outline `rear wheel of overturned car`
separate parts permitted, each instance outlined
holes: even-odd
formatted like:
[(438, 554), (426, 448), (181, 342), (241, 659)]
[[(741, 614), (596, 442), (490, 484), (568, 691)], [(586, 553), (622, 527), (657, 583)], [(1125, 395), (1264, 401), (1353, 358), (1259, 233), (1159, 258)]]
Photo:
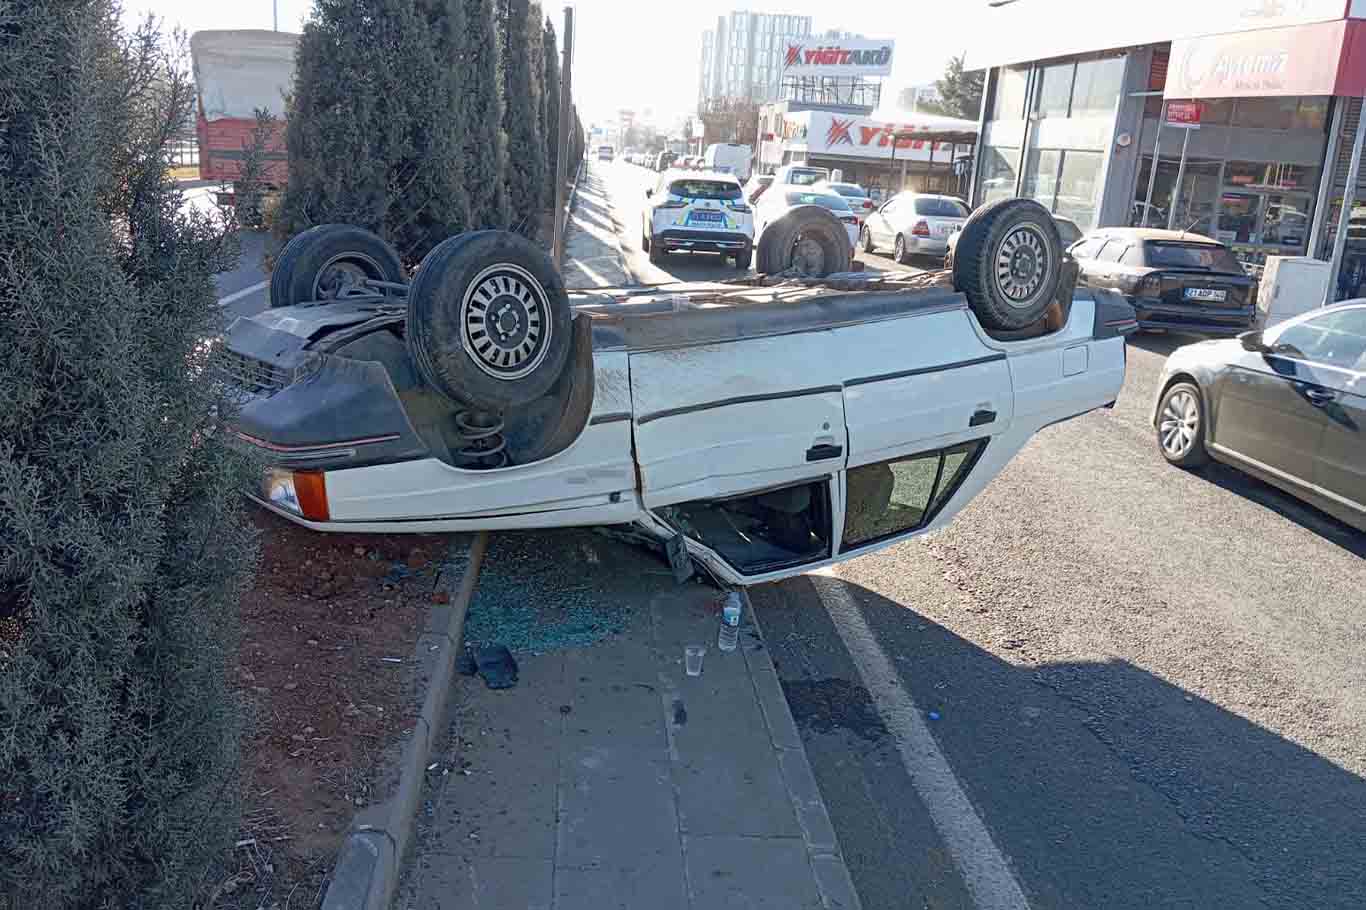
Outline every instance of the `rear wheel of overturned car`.
[(747, 247), (746, 249), (732, 257), (736, 268), (741, 271), (748, 271), (751, 266), (753, 258), (753, 247)]
[(479, 410), (502, 412), (545, 396), (566, 367), (570, 345), (570, 308), (563, 282), (546, 253), (521, 236), (503, 231), (478, 231), (451, 238), (437, 245), (420, 265), (408, 294), (407, 344), (423, 379), (450, 401)]
[(1026, 328), (1040, 319), (1053, 301), (1059, 284), (1063, 253), (1056, 225), (1047, 209), (1032, 200), (1004, 199), (978, 210), (964, 224), (954, 251), (953, 276), (955, 287), (967, 296), (970, 307), (986, 329), (1007, 331)]
[(382, 287), (367, 282), (403, 283), (404, 279), (402, 264), (397, 252), (379, 236), (363, 228), (344, 224), (327, 224), (313, 227), (293, 236), (282, 250), (270, 277), (270, 307), (275, 308), (316, 301), (339, 301), (349, 297), (368, 296), (383, 292)]
[(1164, 394), (1158, 408), (1157, 429), (1157, 440), (1160, 451), (1168, 462), (1182, 468), (1196, 468), (1208, 463), (1209, 457), (1205, 447), (1205, 422), (1200, 391), (1193, 383), (1179, 382), (1171, 385)]
[(828, 210), (821, 205), (801, 205), (790, 210), (763, 230), (757, 250), (758, 272), (765, 274), (793, 273), (798, 276), (817, 278), (849, 270), (853, 252), (845, 225)]

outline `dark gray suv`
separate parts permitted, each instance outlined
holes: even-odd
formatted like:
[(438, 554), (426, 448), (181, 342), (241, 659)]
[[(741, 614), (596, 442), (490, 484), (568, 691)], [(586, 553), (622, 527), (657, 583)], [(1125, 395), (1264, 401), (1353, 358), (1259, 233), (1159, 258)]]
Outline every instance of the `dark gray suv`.
[(1174, 350), (1164, 366), (1152, 419), (1160, 451), (1170, 464), (1194, 468), (1213, 458), (1247, 472), (1310, 503), (1361, 530), (1366, 531), (1366, 298), (1315, 310), (1262, 331), (1250, 331), (1234, 339), (1200, 342)]

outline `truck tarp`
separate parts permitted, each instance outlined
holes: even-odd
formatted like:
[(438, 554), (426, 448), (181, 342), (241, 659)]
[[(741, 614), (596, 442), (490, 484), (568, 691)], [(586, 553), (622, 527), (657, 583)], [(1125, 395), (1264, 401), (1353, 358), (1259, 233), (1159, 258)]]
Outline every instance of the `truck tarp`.
[(253, 119), (257, 108), (269, 110), (278, 119), (284, 114), (284, 97), (292, 85), (295, 49), (299, 38), (298, 34), (261, 30), (197, 31), (190, 38), (195, 78), (202, 114), (209, 121), (224, 119)]

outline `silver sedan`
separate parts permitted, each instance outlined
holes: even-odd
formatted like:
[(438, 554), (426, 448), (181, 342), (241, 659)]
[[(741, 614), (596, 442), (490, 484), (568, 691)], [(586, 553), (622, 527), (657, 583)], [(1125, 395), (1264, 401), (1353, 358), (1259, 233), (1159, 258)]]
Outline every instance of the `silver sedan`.
[(1366, 302), (1365, 298), (1315, 310), (1262, 331), (1247, 332), (1234, 339), (1205, 341), (1181, 347), (1170, 355), (1161, 375), (1152, 419), (1160, 452), (1169, 463), (1186, 468), (1198, 467), (1213, 458), (1268, 482), (1366, 532)]

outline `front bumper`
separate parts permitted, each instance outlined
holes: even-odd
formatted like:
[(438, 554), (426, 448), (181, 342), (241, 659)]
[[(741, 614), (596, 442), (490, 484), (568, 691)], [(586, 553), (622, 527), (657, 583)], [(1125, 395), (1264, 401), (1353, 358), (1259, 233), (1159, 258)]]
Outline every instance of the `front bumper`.
[(662, 249), (673, 251), (702, 252), (715, 252), (729, 255), (743, 253), (751, 248), (753, 241), (747, 234), (736, 232), (683, 229), (669, 229), (657, 234), (652, 242), (660, 245)]
[(1137, 320), (1141, 329), (1150, 330), (1157, 329), (1220, 336), (1234, 336), (1251, 328), (1256, 318), (1256, 310), (1254, 306), (1235, 308), (1220, 308), (1195, 305), (1175, 305), (1156, 303), (1151, 300), (1129, 298), (1136, 311)]

